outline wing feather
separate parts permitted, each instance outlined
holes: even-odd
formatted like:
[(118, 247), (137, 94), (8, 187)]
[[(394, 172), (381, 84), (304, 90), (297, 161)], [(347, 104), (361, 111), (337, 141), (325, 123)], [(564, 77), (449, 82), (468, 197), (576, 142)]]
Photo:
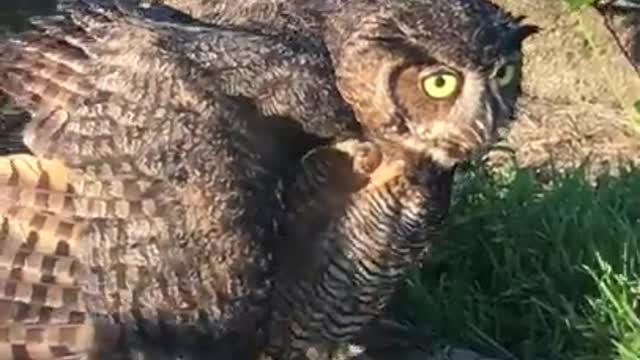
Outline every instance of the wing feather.
[(2, 225), (0, 232), (0, 313), (4, 314), (0, 319), (0, 357), (11, 359), (85, 359), (91, 347), (93, 327), (87, 315), (86, 296), (82, 287), (88, 272), (81, 259), (86, 258), (86, 245), (81, 240), (81, 235), (86, 223), (78, 219), (71, 219), (34, 207), (41, 199), (24, 197), (23, 194), (40, 190), (59, 198), (70, 191), (68, 170), (60, 162), (42, 159), (29, 155), (12, 155), (0, 158), (0, 218)]
[[(0, 324), (0, 358), (15, 359), (43, 358), (58, 359), (89, 356), (90, 351), (112, 349), (101, 342), (103, 338), (121, 340), (116, 336), (98, 334), (97, 320), (106, 314), (108, 320), (144, 336), (170, 327), (182, 335), (195, 333), (190, 328), (206, 329), (208, 337), (222, 333), (225, 321), (237, 323), (246, 318), (239, 313), (259, 312), (248, 302), (261, 297), (267, 285), (255, 285), (267, 266), (261, 243), (249, 237), (266, 237), (272, 223), (265, 220), (275, 198), (267, 184), (276, 182), (263, 160), (273, 139), (265, 139), (263, 133), (247, 131), (248, 117), (261, 115), (240, 99), (225, 96), (208, 71), (174, 46), (198, 37), (197, 31), (126, 16), (109, 0), (62, 1), (66, 14), (35, 20), (35, 30), (0, 42), (0, 91), (28, 115), (21, 137), (31, 154), (0, 157), (0, 218), (3, 228), (0, 240), (0, 302), (14, 311), (57, 313), (57, 320), (43, 315), (34, 323), (20, 317)], [(23, 331), (32, 324), (41, 334), (52, 333), (38, 341), (27, 341)], [(77, 341), (63, 341), (56, 331), (70, 328)], [(204, 154), (221, 160), (215, 164), (195, 157)], [(184, 334), (174, 329), (180, 324), (186, 323)], [(186, 162), (195, 175), (184, 175)], [(220, 126), (204, 135), (216, 120)], [(267, 129), (266, 120), (255, 126)], [(224, 195), (215, 199), (216, 191)], [(259, 176), (264, 180), (249, 180)]]
[[(151, 147), (166, 144), (171, 127), (170, 118), (180, 109), (202, 110), (208, 104), (192, 89), (194, 85), (187, 81), (195, 71), (184, 67), (180, 55), (163, 50), (159, 44), (159, 38), (172, 34), (133, 18), (124, 17), (113, 8), (89, 1), (75, 1), (64, 6), (71, 8), (67, 15), (35, 20), (37, 30), (0, 43), (0, 90), (11, 97), (16, 104), (29, 112), (31, 119), (23, 134), (26, 145), (37, 155), (56, 158), (65, 164), (76, 167), (93, 162), (116, 163), (127, 157), (132, 158)], [(159, 139), (152, 135), (162, 133), (166, 139)]]
[[(93, 352), (126, 351), (118, 332), (132, 333), (141, 326), (149, 333), (161, 331), (160, 321), (197, 323), (198, 306), (220, 300), (192, 292), (208, 293), (209, 289), (192, 289), (184, 283), (195, 275), (180, 269), (174, 271), (162, 256), (160, 247), (169, 245), (171, 224), (183, 225), (173, 214), (175, 192), (168, 183), (167, 172), (175, 171), (169, 149), (189, 141), (194, 130), (185, 128), (185, 124), (209, 123), (214, 116), (209, 84), (203, 71), (191, 64), (181, 53), (164, 49), (160, 38), (173, 36), (172, 29), (124, 15), (106, 1), (64, 1), (65, 15), (39, 19), (34, 22), (36, 30), (0, 42), (0, 92), (10, 98), (11, 103), (28, 114), (21, 138), (31, 154), (0, 156), (0, 304), (10, 313), (41, 314), (6, 319), (0, 323), (0, 359), (87, 359)], [(97, 321), (107, 314), (106, 321)]]

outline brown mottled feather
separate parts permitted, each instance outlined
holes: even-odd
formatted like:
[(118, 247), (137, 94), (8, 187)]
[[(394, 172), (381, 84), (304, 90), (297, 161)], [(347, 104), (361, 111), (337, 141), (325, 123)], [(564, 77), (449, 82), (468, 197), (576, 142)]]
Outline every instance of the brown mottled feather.
[(300, 11), (302, 4), (311, 9), (310, 4), (299, 0), (248, 0), (240, 2), (235, 2), (223, 0), (158, 0), (162, 3), (182, 11), (199, 20), (215, 24), (262, 31), (268, 33), (282, 33), (302, 30), (307, 27), (317, 26)]
[[(74, 332), (78, 342), (67, 348), (56, 336), (42, 338), (38, 346), (24, 346), (26, 320), (20, 318), (1, 324), (0, 358), (20, 360), (33, 358), (62, 359), (95, 355), (99, 358), (126, 358), (136, 353), (149, 358), (184, 356), (242, 356), (253, 351), (251, 341), (257, 341), (256, 324), (263, 316), (269, 280), (264, 278), (270, 260), (265, 253), (273, 223), (270, 217), (279, 209), (275, 189), (288, 157), (297, 155), (291, 148), (279, 149), (280, 136), (301, 139), (296, 128), (263, 116), (245, 102), (220, 94), (214, 78), (171, 46), (198, 39), (199, 34), (149, 23), (93, 1), (68, 2), (71, 13), (36, 21), (37, 30), (0, 41), (0, 90), (18, 107), (30, 113), (21, 138), (33, 155), (11, 155), (0, 158), (0, 216), (3, 222), (0, 246), (0, 301), (13, 311), (41, 311), (56, 315), (55, 319), (44, 316), (34, 326), (46, 333), (64, 329), (66, 336)], [(227, 340), (242, 335), (239, 342)], [(264, 136), (277, 130), (270, 139)]]
[(274, 359), (304, 359), (309, 350), (324, 359), (337, 350), (337, 346), (353, 339), (367, 323), (375, 319), (407, 269), (420, 260), (429, 241), (433, 241), (448, 206), (451, 171), (440, 171), (421, 154), (394, 143), (383, 140), (366, 141), (353, 139), (338, 143), (331, 147), (314, 150), (304, 161), (295, 185), (286, 194), (287, 217), (283, 231), (284, 239), (276, 249), (276, 260), (279, 270), (277, 277), (274, 320), (270, 329), (270, 341), (267, 354)]
[(13, 200), (23, 193), (38, 190), (46, 191), (48, 196), (69, 194), (68, 170), (58, 162), (41, 159), (27, 155), (15, 155), (0, 158), (0, 211), (2, 226), (0, 233), (0, 313), (4, 314), (0, 320), (0, 357), (12, 359), (85, 359), (92, 345), (93, 324), (87, 313), (87, 305), (82, 286), (87, 279), (86, 256), (86, 245), (81, 242), (80, 235), (87, 224), (81, 220), (65, 218), (37, 207), (38, 200), (47, 203), (46, 199), (25, 198), (20, 205)]

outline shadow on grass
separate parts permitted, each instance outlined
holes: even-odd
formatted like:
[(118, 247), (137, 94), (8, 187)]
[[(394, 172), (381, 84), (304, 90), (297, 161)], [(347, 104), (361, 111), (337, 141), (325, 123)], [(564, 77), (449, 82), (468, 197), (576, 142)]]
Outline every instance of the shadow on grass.
[(462, 192), (453, 206), (448, 233), (420, 273), (413, 274), (405, 288), (401, 291), (392, 308), (397, 316), (418, 325), (430, 326), (435, 333), (447, 339), (505, 359), (640, 360), (640, 220), (640, 170), (625, 171), (619, 178), (601, 178), (596, 188), (588, 184), (582, 171), (557, 177), (549, 184), (543, 185), (535, 181), (534, 175), (522, 169), (509, 174), (496, 174), (480, 168), (471, 172), (462, 185)]

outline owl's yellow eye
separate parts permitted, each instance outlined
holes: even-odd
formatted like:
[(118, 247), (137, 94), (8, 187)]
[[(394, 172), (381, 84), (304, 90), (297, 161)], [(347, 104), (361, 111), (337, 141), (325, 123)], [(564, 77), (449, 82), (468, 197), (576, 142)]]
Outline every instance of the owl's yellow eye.
[(439, 72), (432, 75), (425, 77), (422, 82), (423, 91), (430, 97), (436, 99), (444, 99), (449, 98), (457, 94), (460, 84), (459, 78), (454, 74), (447, 72)]
[(514, 64), (506, 64), (499, 68), (495, 75), (497, 82), (500, 87), (503, 87), (508, 85), (514, 80), (516, 72), (516, 68)]

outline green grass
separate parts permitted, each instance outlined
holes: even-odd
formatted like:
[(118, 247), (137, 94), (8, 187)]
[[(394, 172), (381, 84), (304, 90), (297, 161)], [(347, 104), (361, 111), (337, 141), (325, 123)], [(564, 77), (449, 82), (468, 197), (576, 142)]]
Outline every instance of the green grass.
[(493, 173), (483, 168), (471, 172), (452, 208), (448, 233), (420, 273), (414, 274), (393, 307), (398, 316), (420, 325), (426, 325), (444, 338), (505, 359), (638, 360), (640, 354), (640, 170), (627, 170), (618, 178), (609, 177), (601, 178), (596, 188), (588, 184), (582, 171), (557, 177), (551, 184), (543, 185), (537, 182), (532, 174), (524, 170), (518, 170), (508, 175)]
[(571, 9), (576, 10), (581, 8), (585, 6), (595, 5), (597, 1), (598, 0), (565, 0), (565, 3), (567, 3)]

